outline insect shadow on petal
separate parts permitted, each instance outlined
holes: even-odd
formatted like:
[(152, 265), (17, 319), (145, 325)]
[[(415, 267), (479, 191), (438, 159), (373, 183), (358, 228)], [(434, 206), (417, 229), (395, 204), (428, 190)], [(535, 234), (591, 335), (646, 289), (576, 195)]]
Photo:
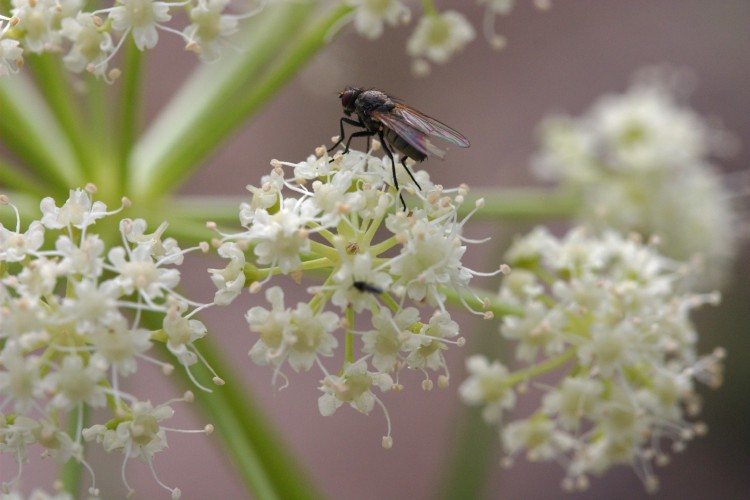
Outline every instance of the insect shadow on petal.
[[(399, 102), (391, 96), (379, 90), (354, 87), (347, 87), (339, 93), (345, 116), (340, 119), (340, 133), (338, 141), (328, 149), (329, 153), (345, 141), (344, 123), (363, 129), (349, 134), (343, 154), (348, 153), (352, 139), (356, 137), (365, 137), (369, 138), (377, 135), (392, 164), (392, 175), (395, 188), (399, 192), (399, 188), (393, 150), (402, 155), (399, 161), (419, 190), (421, 188), (405, 162), (408, 157), (417, 162), (423, 161), (429, 156), (435, 156), (443, 160), (446, 151), (433, 143), (429, 138), (433, 137), (441, 139), (461, 147), (470, 147), (468, 139), (455, 130), (409, 106)], [(400, 191), (399, 196), (404, 209), (406, 205)]]

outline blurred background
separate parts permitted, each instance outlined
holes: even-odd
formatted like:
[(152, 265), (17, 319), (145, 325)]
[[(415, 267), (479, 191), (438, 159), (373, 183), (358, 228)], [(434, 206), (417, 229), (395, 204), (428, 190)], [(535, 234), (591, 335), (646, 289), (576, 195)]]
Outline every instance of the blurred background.
[[(737, 154), (718, 165), (724, 173), (750, 170), (750, 0), (553, 0), (551, 11), (539, 12), (530, 1), (519, 1), (510, 16), (497, 19), (497, 31), (508, 38), (506, 50), (493, 51), (480, 34), (484, 7), (463, 0), (435, 2), (440, 9), (455, 8), (468, 15), (478, 31), (477, 39), (446, 66), (435, 66), (428, 78), (413, 78), (404, 44), (414, 25), (387, 30), (376, 42), (365, 41), (350, 26), (207, 164), (184, 189), (186, 193), (243, 195), (245, 184), (257, 184), (273, 158), (297, 163), (337, 133), (341, 107), (336, 93), (346, 85), (378, 87), (463, 132), (472, 142), (470, 150), (451, 150), (445, 161), (431, 160), (425, 165), (434, 181), (450, 187), (463, 182), (475, 187), (539, 185), (529, 172), (529, 160), (536, 149), (535, 127), (545, 115), (556, 112), (580, 115), (600, 94), (625, 91), (632, 73), (642, 66), (665, 63), (695, 71), (697, 86), (689, 102), (699, 114), (720, 120), (744, 144)], [(403, 393), (383, 395), (394, 425), (394, 447), (384, 451), (379, 444), (386, 423), (377, 407), (368, 418), (344, 406), (332, 417), (320, 417), (317, 406), (319, 373), (290, 374), (291, 386), (280, 391), (271, 385), (272, 369), (253, 365), (246, 353), (256, 340), (249, 333), (243, 315), (261, 297), (244, 294), (228, 308), (212, 308), (204, 317), (212, 335), (220, 339), (233, 366), (216, 368), (239, 374), (323, 491), (331, 499), (439, 499), (465, 413), (455, 391), (465, 374), (462, 360), (478, 348), (478, 335), (497, 335), (495, 330), (465, 315), (459, 318), (467, 346), (448, 350), (453, 384), (447, 389), (422, 392), (419, 374), (405, 373)], [(536, 499), (567, 497), (584, 499), (681, 498), (750, 498), (750, 393), (750, 266), (746, 240), (721, 306), (703, 309), (697, 317), (703, 354), (720, 344), (728, 349), (725, 384), (719, 391), (706, 391), (703, 418), (710, 428), (708, 436), (695, 441), (660, 472), (661, 490), (648, 496), (633, 471), (625, 466), (594, 480), (588, 492), (572, 495), (559, 490), (564, 471), (558, 466), (529, 464), (521, 460), (509, 471), (497, 465), (501, 456), (495, 428), (478, 429), (480, 437), (495, 444), (489, 460), (468, 464), (477, 471), (489, 470), (489, 480), (479, 498)], [(180, 487), (186, 499), (247, 497), (221, 449), (219, 438), (171, 435), (169, 451), (158, 455), (155, 464), (163, 482)], [(165, 34), (150, 60), (150, 77), (147, 89), (151, 118), (174, 92), (195, 64), (189, 52), (181, 56), (182, 42)], [(491, 269), (500, 262), (505, 243), (529, 225), (470, 225), (469, 236), (493, 235), (493, 242), (469, 250), (470, 268)], [(165, 498), (144, 465), (130, 461), (127, 473), (131, 484), (138, 485), (140, 498)], [(202, 260), (186, 278), (189, 296), (210, 301), (213, 290)], [(118, 487), (120, 456), (102, 456), (100, 461), (113, 464), (110, 472), (98, 472), (97, 480)], [(179, 405), (177, 426), (199, 428), (205, 423), (194, 409)], [(174, 386), (154, 389), (154, 402), (174, 396)], [(149, 384), (151, 379), (145, 370), (132, 384)], [(741, 222), (748, 225), (747, 207)], [(224, 267), (213, 260), (208, 267)]]

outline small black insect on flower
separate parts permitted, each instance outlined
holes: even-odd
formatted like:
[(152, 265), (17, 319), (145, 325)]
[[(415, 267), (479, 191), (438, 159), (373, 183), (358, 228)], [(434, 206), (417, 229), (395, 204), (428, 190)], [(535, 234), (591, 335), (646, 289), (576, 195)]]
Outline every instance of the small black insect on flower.
[[(379, 90), (348, 87), (339, 93), (345, 116), (340, 119), (340, 132), (339, 139), (328, 151), (330, 152), (345, 140), (344, 123), (363, 129), (350, 134), (345, 144), (344, 154), (348, 152), (353, 138), (378, 136), (386, 153), (391, 160), (394, 185), (398, 192), (399, 187), (396, 172), (393, 150), (401, 154), (400, 162), (417, 187), (422, 190), (405, 162), (408, 157), (419, 163), (431, 155), (443, 159), (446, 151), (432, 143), (430, 138), (434, 137), (447, 141), (460, 147), (470, 147), (468, 139), (455, 130), (409, 106), (399, 102), (394, 98)], [(406, 205), (400, 193), (399, 194), (404, 210)], [(356, 114), (356, 119), (350, 117)]]

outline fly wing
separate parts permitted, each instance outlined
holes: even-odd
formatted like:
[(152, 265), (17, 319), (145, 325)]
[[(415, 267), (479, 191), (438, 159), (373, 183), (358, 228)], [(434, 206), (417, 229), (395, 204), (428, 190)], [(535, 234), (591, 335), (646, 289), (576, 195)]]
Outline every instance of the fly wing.
[(469, 140), (457, 131), (437, 120), (409, 106), (400, 103), (395, 106), (394, 112), (400, 115), (408, 125), (421, 131), (426, 134), (433, 136), (452, 143), (460, 147), (469, 147)]
[(435, 145), (429, 140), (429, 136), (441, 139), (461, 147), (468, 147), (470, 144), (467, 138), (455, 130), (433, 118), (428, 116), (409, 106), (397, 102), (396, 107), (388, 112), (379, 112), (373, 113), (374, 117), (397, 134), (422, 153), (434, 155), (440, 158), (445, 157), (445, 150)]

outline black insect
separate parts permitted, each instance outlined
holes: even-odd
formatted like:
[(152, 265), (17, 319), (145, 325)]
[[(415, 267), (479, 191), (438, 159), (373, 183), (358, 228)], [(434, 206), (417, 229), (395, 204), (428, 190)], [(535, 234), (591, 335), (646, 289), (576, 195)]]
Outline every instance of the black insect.
[[(349, 152), (351, 140), (356, 137), (371, 137), (377, 135), (392, 163), (392, 172), (395, 189), (399, 189), (392, 149), (401, 154), (400, 162), (418, 188), (422, 190), (409, 168), (405, 165), (406, 157), (421, 162), (431, 155), (444, 158), (446, 151), (432, 143), (430, 138), (435, 137), (449, 142), (461, 147), (470, 147), (468, 139), (455, 130), (409, 106), (399, 102), (394, 98), (379, 90), (348, 87), (339, 93), (345, 116), (340, 119), (340, 138), (328, 151), (330, 152), (345, 140), (344, 123), (364, 129), (350, 134), (345, 146), (344, 153)], [(405, 202), (401, 196), (402, 205), (406, 211)], [(352, 114), (356, 114), (356, 119), (349, 118)]]
[(364, 281), (354, 281), (352, 285), (355, 289), (362, 293), (382, 294), (383, 290), (375, 286)]

